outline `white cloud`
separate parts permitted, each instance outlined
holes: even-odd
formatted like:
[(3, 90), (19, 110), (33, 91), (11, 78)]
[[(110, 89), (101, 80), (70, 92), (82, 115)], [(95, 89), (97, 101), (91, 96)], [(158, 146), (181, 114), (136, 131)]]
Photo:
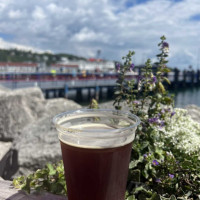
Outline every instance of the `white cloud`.
[(20, 10), (10, 10), (8, 14), (10, 18), (16, 19), (22, 17), (22, 14)]
[(56, 4), (52, 3), (50, 3), (47, 7), (48, 10), (54, 13), (56, 12), (58, 8)]
[(33, 18), (37, 20), (41, 20), (46, 18), (45, 14), (42, 8), (37, 6), (33, 12), (32, 14)]
[(71, 39), (71, 41), (78, 42), (86, 42), (101, 41), (108, 42), (108, 38), (104, 33), (98, 32), (94, 32), (94, 31), (89, 29), (86, 27), (84, 27), (84, 28), (79, 31), (81, 32), (76, 33)]
[(200, 5), (199, 0), (184, 0), (177, 2), (170, 0), (150, 0), (145, 3), (136, 4), (136, 0), (132, 7), (126, 7), (127, 0), (101, 0), (97, 1), (87, 0), (60, 1), (56, 0), (45, 0), (41, 1), (37, 0), (17, 0), (8, 0), (6, 1), (0, 0), (0, 12), (1, 16), (0, 29), (0, 33), (9, 34), (13, 36), (12, 41), (13, 43), (26, 46), (31, 46), (37, 49), (49, 49), (55, 52), (63, 52), (76, 54), (87, 57), (95, 55), (97, 50), (100, 49), (102, 58), (121, 60), (122, 56), (127, 53), (129, 49), (137, 51), (134, 60), (137, 65), (149, 58), (154, 58), (158, 51), (157, 45), (160, 36), (164, 34), (167, 38), (170, 45), (170, 65), (184, 68), (190, 65), (196, 66), (197, 60), (197, 53), (200, 43), (200, 20), (190, 20), (194, 16), (200, 14)]

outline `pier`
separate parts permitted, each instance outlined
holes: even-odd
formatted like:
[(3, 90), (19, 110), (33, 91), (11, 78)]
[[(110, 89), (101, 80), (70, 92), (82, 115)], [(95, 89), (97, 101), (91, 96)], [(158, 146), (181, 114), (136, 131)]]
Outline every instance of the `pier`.
[[(77, 98), (81, 101), (82, 97), (82, 90), (88, 90), (88, 96), (91, 97), (91, 93), (97, 99), (102, 98), (102, 91), (105, 90), (107, 91), (107, 95), (112, 96), (116, 86), (116, 82), (118, 75), (117, 73), (108, 74), (104, 73), (99, 73), (89, 74), (85, 76), (78, 74), (75, 76), (71, 74), (53, 74), (47, 73), (43, 74), (35, 73), (21, 74), (0, 74), (0, 84), (4, 87), (11, 89), (25, 88), (30, 87), (40, 87), (44, 94), (46, 98), (49, 98), (53, 93), (53, 97), (68, 97), (68, 95), (71, 90), (75, 90)], [(172, 88), (199, 86), (200, 84), (200, 70), (194, 71), (180, 71), (176, 69), (164, 75), (170, 80), (171, 84), (169, 87)], [(143, 74), (138, 72), (138, 73), (130, 74), (125, 78), (129, 80), (134, 79), (137, 85), (139, 73), (141, 75)]]
[(116, 84), (116, 79), (104, 79), (100, 80), (96, 79), (97, 80), (75, 80), (61, 81), (57, 80), (51, 81), (1, 81), (0, 84), (4, 87), (6, 87), (10, 89), (14, 89), (32, 87), (40, 87), (45, 95), (46, 99), (50, 97), (50, 93), (53, 93), (53, 97), (68, 97), (68, 94), (70, 90), (75, 90), (78, 97), (81, 101), (82, 95), (82, 91), (83, 89), (87, 89), (90, 97), (92, 93), (95, 93), (94, 97), (98, 99), (98, 98), (102, 96), (102, 91), (105, 87), (107, 90), (108, 95), (112, 95)]

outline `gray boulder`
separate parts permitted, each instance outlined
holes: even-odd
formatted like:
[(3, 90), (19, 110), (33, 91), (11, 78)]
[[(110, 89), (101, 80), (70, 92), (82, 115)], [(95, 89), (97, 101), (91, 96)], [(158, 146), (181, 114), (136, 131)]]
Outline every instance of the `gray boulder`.
[(42, 91), (38, 88), (28, 88), (26, 89), (20, 89), (6, 92), (1, 90), (0, 95), (0, 111), (1, 109), (0, 118), (0, 140), (12, 140), (19, 135), (23, 127), (39, 118), (43, 116), (44, 111), (45, 99), (44, 99)]
[(62, 112), (68, 111), (69, 110), (73, 110), (80, 109), (81, 107), (80, 105), (71, 100), (66, 99), (62, 98), (58, 98), (56, 99), (50, 99), (46, 101), (45, 110), (46, 110), (46, 114), (49, 116), (53, 117), (58, 114)]
[(13, 152), (11, 150), (12, 146), (12, 142), (1, 142), (0, 140), (0, 177), (2, 177), (6, 178), (9, 173), (9, 170), (7, 170), (11, 167), (10, 164), (11, 166)]
[(62, 99), (53, 99), (51, 100), (46, 100), (44, 108), (45, 112), (42, 118), (40, 118), (32, 123), (28, 124), (27, 126), (23, 128), (19, 137), (15, 139), (14, 144), (14, 148), (18, 153), (18, 163), (19, 169), (16, 175), (22, 174), (26, 175), (37, 169), (45, 166), (47, 162), (54, 163), (61, 160), (61, 151), (59, 142), (56, 129), (52, 123), (52, 119), (55, 115), (66, 111), (73, 110), (81, 108), (81, 106), (70, 100)]

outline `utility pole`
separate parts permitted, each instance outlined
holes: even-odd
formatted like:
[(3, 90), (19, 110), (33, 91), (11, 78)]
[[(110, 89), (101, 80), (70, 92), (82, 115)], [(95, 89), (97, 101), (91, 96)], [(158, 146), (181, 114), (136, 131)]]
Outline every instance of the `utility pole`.
[(101, 50), (99, 50), (101, 49), (97, 50), (96, 58), (99, 59), (100, 58)]
[(199, 70), (200, 58), (200, 48), (198, 48), (197, 53), (197, 63), (196, 70)]

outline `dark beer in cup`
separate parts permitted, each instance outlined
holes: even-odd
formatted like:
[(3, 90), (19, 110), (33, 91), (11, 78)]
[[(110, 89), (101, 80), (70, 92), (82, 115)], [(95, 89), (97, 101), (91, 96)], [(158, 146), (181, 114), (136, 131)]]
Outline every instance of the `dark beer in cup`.
[(136, 128), (139, 123), (139, 119), (135, 116), (126, 112), (107, 110), (79, 110), (60, 114), (54, 118), (54, 122), (57, 128), (61, 145), (63, 161), (64, 163), (68, 200), (124, 200), (130, 157), (134, 135)]

